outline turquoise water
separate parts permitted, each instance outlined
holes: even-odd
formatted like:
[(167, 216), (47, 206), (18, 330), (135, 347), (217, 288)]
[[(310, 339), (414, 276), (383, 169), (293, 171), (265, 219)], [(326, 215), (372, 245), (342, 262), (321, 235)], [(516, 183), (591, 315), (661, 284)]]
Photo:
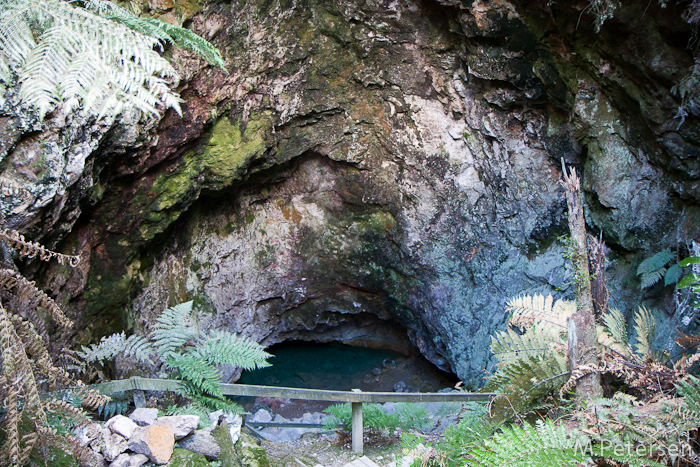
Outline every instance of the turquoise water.
[(407, 358), (401, 354), (393, 351), (350, 346), (338, 343), (317, 343), (296, 341), (277, 344), (266, 350), (276, 357), (270, 359), (271, 367), (244, 373), (237, 383), (272, 386), (317, 389), (350, 390), (354, 388), (363, 389), (363, 381), (379, 369), (395, 366), (396, 362)]

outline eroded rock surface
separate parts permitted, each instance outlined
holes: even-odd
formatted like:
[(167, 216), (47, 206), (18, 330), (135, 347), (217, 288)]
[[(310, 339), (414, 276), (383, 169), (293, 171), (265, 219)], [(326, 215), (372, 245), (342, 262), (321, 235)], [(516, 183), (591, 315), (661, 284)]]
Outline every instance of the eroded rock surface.
[[(697, 236), (698, 200), (697, 120), (690, 118), (680, 127), (672, 118), (677, 103), (668, 91), (692, 64), (679, 11), (658, 10), (654, 2), (630, 2), (596, 34), (591, 21), (574, 2), (351, 1), (210, 3), (190, 12), (193, 27), (222, 48), (230, 74), (216, 70), (181, 52), (174, 53), (184, 74), (182, 119), (170, 111), (160, 122), (97, 129), (65, 145), (63, 165), (39, 177), (30, 174), (35, 136), (8, 140), (5, 175), (36, 183), (47, 177), (65, 180), (20, 214), (16, 203), (2, 205), (10, 226), (27, 225), (41, 237), (71, 230), (64, 247), (86, 258), (72, 276), (57, 267), (46, 272), (47, 284), (80, 318), (83, 341), (131, 324), (142, 330), (166, 307), (192, 298), (208, 314), (202, 325), (227, 328), (269, 345), (290, 338), (320, 339), (365, 322), (367, 331), (346, 340), (377, 344), (390, 329), (400, 329), (436, 366), (453, 371), (469, 384), (478, 382), (488, 364), (488, 336), (504, 324), (504, 301), (516, 294), (565, 290), (563, 246), (554, 240), (565, 232), (565, 207), (560, 186), (561, 158), (583, 171), (589, 223), (615, 249), (610, 274), (614, 304), (629, 310), (639, 301), (633, 271), (641, 258)], [(84, 158), (68, 154), (81, 148)]]

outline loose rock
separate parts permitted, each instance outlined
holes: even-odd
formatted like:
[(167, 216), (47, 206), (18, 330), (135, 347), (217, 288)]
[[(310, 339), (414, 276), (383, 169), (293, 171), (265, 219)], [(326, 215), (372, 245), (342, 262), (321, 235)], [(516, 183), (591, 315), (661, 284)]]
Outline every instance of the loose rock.
[(217, 460), (221, 454), (221, 449), (211, 432), (203, 430), (196, 430), (194, 433), (180, 440), (177, 445), (180, 448), (196, 453), (202, 454), (209, 460)]
[(127, 439), (131, 438), (133, 432), (138, 426), (135, 422), (128, 418), (122, 415), (117, 415), (109, 420), (106, 425), (112, 432), (118, 434), (123, 437)]
[(156, 464), (163, 464), (167, 463), (172, 455), (174, 447), (174, 434), (171, 428), (167, 425), (152, 425), (134, 430), (132, 437), (129, 441), (129, 449), (137, 453), (146, 455), (150, 461)]
[(139, 426), (146, 426), (152, 424), (158, 417), (158, 409), (152, 408), (138, 408), (128, 417)]
[(191, 434), (196, 430), (199, 423), (199, 416), (195, 415), (181, 415), (177, 416), (166, 416), (157, 418), (152, 424), (152, 426), (167, 426), (172, 430), (176, 440), (183, 438)]

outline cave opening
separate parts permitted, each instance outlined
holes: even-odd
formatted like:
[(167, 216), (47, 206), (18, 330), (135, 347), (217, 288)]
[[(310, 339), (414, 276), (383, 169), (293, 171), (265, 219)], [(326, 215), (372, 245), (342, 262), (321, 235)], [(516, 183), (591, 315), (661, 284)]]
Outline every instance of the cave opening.
[[(348, 391), (353, 389), (381, 392), (436, 392), (445, 388), (452, 388), (460, 380), (455, 374), (443, 371), (425, 358), (415, 347), (408, 353), (384, 347), (351, 345), (337, 341), (287, 340), (271, 346), (266, 350), (275, 357), (269, 360), (272, 366), (243, 373), (237, 382), (243, 384)], [(251, 413), (262, 407), (266, 407), (276, 413), (288, 418), (300, 417), (305, 413), (319, 412), (336, 403), (325, 401), (310, 401), (263, 398), (240, 397), (233, 399)]]

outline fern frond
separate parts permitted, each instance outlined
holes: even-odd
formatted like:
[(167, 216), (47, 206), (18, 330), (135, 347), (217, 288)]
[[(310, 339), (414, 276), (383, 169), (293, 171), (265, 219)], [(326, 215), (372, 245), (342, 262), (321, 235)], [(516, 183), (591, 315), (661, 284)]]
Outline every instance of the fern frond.
[(30, 259), (37, 258), (43, 261), (50, 261), (55, 259), (60, 264), (67, 264), (72, 267), (76, 267), (80, 260), (80, 256), (66, 255), (52, 251), (47, 249), (37, 242), (32, 242), (25, 239), (25, 237), (15, 230), (5, 228), (0, 233), (0, 239), (4, 241), (18, 253), (20, 257)]
[(270, 366), (266, 359), (273, 357), (264, 350), (262, 346), (256, 342), (246, 338), (241, 338), (228, 332), (222, 331), (214, 331), (199, 338), (191, 354), (206, 360), (211, 364), (216, 366), (221, 365), (232, 365), (247, 371)]
[(633, 352), (630, 346), (626, 326), (626, 321), (619, 309), (613, 308), (603, 315), (602, 318), (605, 328), (601, 326), (596, 326), (598, 340), (600, 344), (628, 357), (632, 356)]
[(545, 355), (553, 352), (565, 354), (567, 342), (562, 329), (553, 327), (545, 323), (534, 323), (534, 325), (521, 334), (512, 329), (498, 332), (496, 335), (491, 337), (491, 351), (499, 359), (499, 366), (506, 366), (515, 362), (533, 355), (538, 356)]
[(678, 264), (674, 264), (668, 268), (664, 276), (664, 286), (674, 285), (680, 280), (683, 274), (682, 267)]
[[(199, 423), (198, 428), (201, 429), (212, 425), (209, 419), (209, 415), (210, 411), (209, 407), (193, 400), (191, 403), (183, 406), (178, 406), (174, 405), (167, 407), (166, 412), (167, 415), (195, 415), (199, 417)], [(189, 397), (185, 394), (181, 393), (182, 396)]]
[(637, 275), (640, 275), (658, 270), (666, 266), (676, 255), (669, 249), (667, 249), (655, 254), (651, 257), (644, 260), (640, 263), (637, 269)]
[(570, 432), (563, 426), (558, 427), (549, 419), (545, 422), (539, 422), (536, 428), (527, 424), (522, 427), (505, 428), (484, 443), (483, 447), (471, 451), (469, 455), (479, 466), (490, 467), (500, 467), (504, 466), (515, 467), (551, 467), (589, 465), (593, 459), (580, 448), (587, 445), (587, 439), (575, 431)]
[(190, 354), (180, 355), (174, 355), (170, 354), (165, 360), (170, 367), (178, 370), (180, 377), (184, 380), (190, 383), (199, 391), (219, 398), (223, 398), (220, 378), (221, 374), (217, 369), (202, 358)]
[(36, 288), (35, 283), (29, 281), (17, 272), (10, 269), (0, 269), (0, 288), (7, 290), (16, 288), (22, 293), (27, 295), (29, 299), (33, 301), (39, 306), (47, 310), (54, 321), (60, 326), (64, 328), (71, 328), (72, 322), (65, 316), (63, 312), (53, 299), (52, 299), (42, 291)]
[(103, 365), (105, 361), (113, 360), (117, 355), (122, 354), (127, 357), (131, 357), (142, 363), (147, 363), (151, 362), (150, 354), (153, 350), (150, 344), (143, 336), (137, 335), (132, 335), (127, 338), (124, 332), (102, 337), (98, 344), (91, 344), (89, 347), (83, 346), (81, 350), (76, 352), (77, 356), (87, 363), (98, 362)]
[(199, 336), (200, 333), (195, 324), (192, 314), (192, 309), (193, 301), (183, 303), (179, 304), (166, 310), (157, 318), (154, 326), (154, 330), (150, 337), (153, 341), (159, 355), (164, 358), (170, 355), (174, 355), (176, 351), (192, 340)]
[(666, 249), (642, 261), (637, 268), (637, 275), (641, 276), (641, 287), (642, 289), (650, 287), (657, 283), (662, 278), (666, 272), (665, 266), (673, 259), (675, 258), (675, 253), (668, 249)]
[(522, 328), (526, 327), (534, 321), (545, 322), (565, 330), (567, 326), (566, 321), (576, 310), (575, 303), (558, 299), (555, 303), (551, 294), (546, 297), (540, 294), (535, 294), (534, 296), (526, 295), (510, 299), (507, 303), (506, 312), (513, 312), (508, 324)]
[[(192, 400), (194, 403), (189, 405), (194, 406), (200, 406), (211, 412), (221, 410), (232, 414), (239, 413), (244, 413), (244, 409), (237, 404), (223, 397), (219, 397), (203, 393), (191, 383), (187, 381), (183, 381), (180, 386), (178, 393), (182, 396)], [(168, 412), (175, 411), (171, 407)]]
[(682, 397), (683, 395), (688, 410), (696, 413), (700, 419), (700, 379), (692, 375), (687, 375), (689, 381), (679, 380), (675, 385), (678, 392)]
[[(121, 110), (125, 104), (147, 113), (157, 112), (156, 105), (172, 106), (180, 113), (178, 96), (167, 87), (167, 83), (177, 76), (175, 70), (156, 50), (159, 40), (133, 30), (120, 23), (97, 15), (87, 9), (59, 0), (4, 0), (0, 5), (0, 52), (9, 58), (4, 64), (15, 70), (23, 99), (38, 109), (41, 117), (62, 102), (64, 113), (81, 107), (88, 113), (99, 115)], [(85, 69), (77, 68), (78, 64), (87, 65)]]
[(636, 332), (637, 343), (636, 343), (635, 347), (637, 354), (641, 355), (643, 359), (649, 358), (652, 354), (651, 341), (655, 328), (655, 321), (653, 315), (644, 307), (639, 307), (635, 315), (634, 322), (634, 328)]
[(201, 37), (187, 29), (147, 17), (142, 18), (134, 15), (128, 10), (110, 2), (102, 0), (91, 0), (87, 2), (86, 7), (103, 17), (122, 24), (144, 35), (154, 37), (161, 41), (173, 44), (183, 49), (192, 51), (203, 57), (211, 64), (225, 70), (224, 62), (218, 49)]

